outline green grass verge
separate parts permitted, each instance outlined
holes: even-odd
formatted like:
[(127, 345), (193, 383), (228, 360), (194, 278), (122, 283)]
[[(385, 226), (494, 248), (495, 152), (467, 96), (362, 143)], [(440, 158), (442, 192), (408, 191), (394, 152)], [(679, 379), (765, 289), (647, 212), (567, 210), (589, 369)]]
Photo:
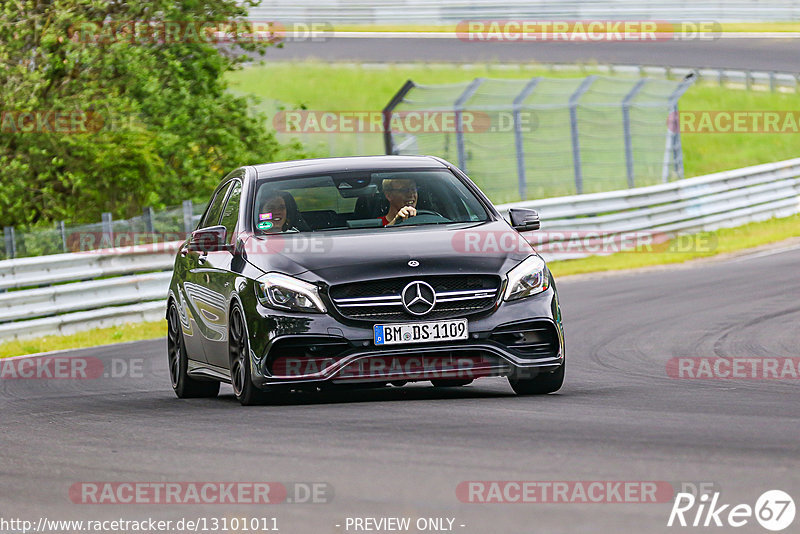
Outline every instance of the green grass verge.
[[(480, 76), (494, 78), (521, 79), (537, 76), (572, 78), (586, 76), (580, 71), (552, 71), (535, 64), (508, 65), (502, 64), (448, 65), (402, 64), (376, 68), (368, 65), (336, 64), (308, 61), (295, 63), (273, 63), (246, 68), (229, 74), (232, 89), (238, 93), (252, 94), (262, 99), (261, 109), (272, 116), (280, 103), (290, 109), (302, 108), (316, 110), (381, 110), (407, 79), (411, 79), (420, 84), (444, 84), (468, 81)], [(798, 156), (797, 134), (685, 133), (682, 137), (686, 177), (694, 176), (763, 163), (789, 159)], [(715, 86), (711, 83), (694, 85), (680, 100), (680, 111), (747, 111), (766, 110), (788, 111), (800, 109), (800, 94), (773, 93)], [(338, 153), (351, 153), (355, 155), (383, 153), (382, 134), (363, 134), (358, 140), (354, 134), (338, 134), (332, 141), (330, 136), (310, 134), (301, 139), (315, 153), (314, 143), (338, 143)], [(514, 200), (493, 198), (497, 203)]]
[[(756, 222), (733, 228), (722, 229), (712, 232), (703, 232), (682, 240), (677, 239), (661, 246), (653, 247), (653, 251), (622, 252), (605, 256), (596, 256), (580, 259), (549, 262), (549, 266), (555, 277), (587, 273), (631, 269), (650, 266), (681, 263), (689, 261), (752, 248), (800, 236), (800, 214), (784, 218), (775, 218), (760, 222)], [(691, 250), (690, 243), (696, 243), (696, 250)]]
[(159, 321), (127, 324), (105, 328), (85, 331), (63, 336), (55, 335), (19, 341), (12, 341), (0, 344), (0, 358), (59, 350), (74, 349), (117, 343), (158, 338), (166, 336), (166, 320)]

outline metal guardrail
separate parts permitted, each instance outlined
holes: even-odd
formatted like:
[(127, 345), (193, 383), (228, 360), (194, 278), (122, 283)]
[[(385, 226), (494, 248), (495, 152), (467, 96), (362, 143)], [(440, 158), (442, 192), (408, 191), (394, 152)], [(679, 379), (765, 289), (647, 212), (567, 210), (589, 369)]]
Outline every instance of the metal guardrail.
[[(0, 294), (0, 341), (70, 332), (128, 322), (161, 319), (164, 315), (168, 284), (178, 243), (152, 248), (140, 247), (121, 253), (105, 251), (56, 255), (0, 261), (0, 288), (11, 290)], [(650, 231), (663, 233), (694, 232), (741, 225), (748, 222), (800, 213), (800, 158), (712, 174), (660, 185), (617, 191), (521, 202), (497, 206), (505, 216), (510, 208), (523, 207), (539, 210), (542, 222), (543, 243), (552, 244), (572, 232), (592, 232), (600, 236), (617, 235), (625, 232)], [(588, 256), (587, 252), (541, 253), (549, 260)]]
[(593, 254), (585, 251), (565, 252), (570, 250), (570, 232), (584, 238), (589, 231), (601, 238), (605, 236), (618, 236), (625, 233), (647, 231), (669, 236), (679, 233), (691, 233), (735, 226), (774, 217), (786, 217), (800, 212), (800, 158), (780, 162), (765, 164), (686, 179), (671, 183), (619, 191), (519, 202), (497, 206), (505, 216), (510, 208), (529, 208), (539, 211), (544, 238), (540, 242), (548, 244), (548, 249), (556, 252), (541, 252), (547, 260), (579, 258)]
[(629, 74), (642, 76), (658, 76), (670, 79), (680, 79), (694, 73), (700, 82), (713, 83), (723, 86), (730, 86), (752, 90), (760, 90), (800, 92), (800, 73), (710, 68), (695, 68), (672, 66), (634, 65), (612, 64), (545, 64), (553, 72), (563, 71), (594, 72), (609, 74)]
[(44, 335), (59, 334), (129, 322), (153, 321), (164, 317), (167, 290), (178, 242), (132, 247), (122, 251), (104, 250), (62, 254), (0, 261), (0, 290), (5, 290), (0, 296), (0, 341), (30, 338)]

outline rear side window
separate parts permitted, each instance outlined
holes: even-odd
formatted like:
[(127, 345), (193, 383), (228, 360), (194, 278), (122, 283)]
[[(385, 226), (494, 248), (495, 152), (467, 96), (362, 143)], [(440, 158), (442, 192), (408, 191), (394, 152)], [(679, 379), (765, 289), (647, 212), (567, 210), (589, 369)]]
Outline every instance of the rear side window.
[(205, 228), (217, 225), (223, 208), (227, 192), (230, 188), (231, 184), (227, 184), (223, 188), (219, 190), (210, 204), (198, 228)]
[(238, 222), (239, 208), (242, 186), (238, 180), (233, 182), (230, 193), (221, 217), (220, 224), (226, 227), (228, 241), (233, 243), (233, 238)]

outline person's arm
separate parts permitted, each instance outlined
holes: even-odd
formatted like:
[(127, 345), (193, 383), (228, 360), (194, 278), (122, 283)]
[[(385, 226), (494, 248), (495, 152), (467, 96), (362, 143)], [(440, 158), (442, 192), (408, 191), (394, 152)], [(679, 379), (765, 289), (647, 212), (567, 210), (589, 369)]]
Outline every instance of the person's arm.
[(407, 219), (407, 218), (416, 216), (417, 211), (415, 207), (411, 206), (405, 206), (399, 210), (396, 215), (387, 225), (392, 225), (398, 222), (401, 222)]

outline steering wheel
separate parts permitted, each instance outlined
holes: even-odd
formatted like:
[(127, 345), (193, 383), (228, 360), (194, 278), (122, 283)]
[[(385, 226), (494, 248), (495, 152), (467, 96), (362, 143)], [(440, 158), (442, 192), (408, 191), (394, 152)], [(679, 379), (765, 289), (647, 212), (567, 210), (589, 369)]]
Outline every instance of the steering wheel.
[(437, 212), (432, 210), (418, 209), (416, 210), (416, 214), (414, 217), (421, 215), (432, 215), (440, 217), (444, 219), (446, 219), (444, 216)]
[(395, 223), (394, 226), (423, 224), (432, 223), (451, 222), (451, 219), (445, 217), (436, 211), (423, 209), (418, 209), (415, 216), (409, 217), (402, 221)]

